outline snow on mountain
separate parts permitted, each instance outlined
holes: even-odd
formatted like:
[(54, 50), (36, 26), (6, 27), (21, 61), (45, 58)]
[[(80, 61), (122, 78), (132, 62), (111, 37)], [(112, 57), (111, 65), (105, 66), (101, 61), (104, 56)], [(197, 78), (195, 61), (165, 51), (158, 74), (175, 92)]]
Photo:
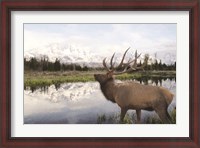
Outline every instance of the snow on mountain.
[(158, 57), (166, 64), (174, 64), (175, 61), (176, 63), (176, 51), (174, 50), (170, 50), (163, 52), (159, 52), (157, 53), (157, 57)]
[(62, 62), (60, 63), (76, 63), (81, 65), (82, 66), (86, 65), (89, 66), (99, 66), (99, 63), (101, 63), (103, 58), (103, 57), (100, 56), (90, 52), (87, 50), (79, 49), (65, 43), (54, 43), (46, 46), (35, 49), (27, 50), (25, 50), (25, 58), (29, 59), (33, 57), (40, 59), (45, 56), (48, 56), (50, 62), (51, 61), (55, 61), (57, 57), (60, 61)]
[(176, 51), (174, 50), (168, 50), (166, 51), (157, 51), (153, 53), (149, 53), (151, 61), (152, 62), (154, 63), (156, 59), (158, 63), (159, 62), (160, 62), (161, 59), (161, 62), (167, 64), (167, 65), (174, 64), (175, 61), (176, 63)]
[[(48, 56), (49, 60), (50, 61), (55, 61), (57, 57), (61, 62), (62, 63), (76, 63), (82, 66), (97, 67), (102, 66), (102, 61), (105, 57), (105, 55), (103, 56), (85, 49), (80, 49), (76, 47), (69, 44), (63, 43), (53, 43), (36, 49), (26, 50), (25, 50), (24, 54), (25, 58), (29, 59), (33, 57), (40, 59), (45, 56)], [(162, 60), (162, 63), (171, 64), (175, 62), (176, 60), (176, 53), (175, 49), (170, 51), (157, 51), (153, 53), (149, 53), (149, 54), (151, 61), (149, 62), (154, 62), (156, 58), (158, 61)], [(120, 61), (124, 51), (120, 52), (122, 53), (117, 53), (115, 56), (114, 61), (119, 62)], [(112, 53), (109, 54), (111, 55), (106, 55), (108, 61), (112, 54)], [(141, 57), (141, 61), (143, 61), (142, 59), (144, 58), (144, 54), (142, 54)], [(127, 58), (128, 58), (132, 55), (131, 54), (127, 54)], [(156, 56), (154, 55), (156, 52)]]

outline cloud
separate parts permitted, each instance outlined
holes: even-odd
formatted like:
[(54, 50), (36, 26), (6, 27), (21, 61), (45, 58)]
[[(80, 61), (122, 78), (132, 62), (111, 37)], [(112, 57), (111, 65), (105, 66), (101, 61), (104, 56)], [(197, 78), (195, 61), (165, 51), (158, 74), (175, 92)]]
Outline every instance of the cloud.
[(26, 30), (24, 32), (24, 49), (25, 51), (30, 50), (32, 49), (41, 47), (52, 43), (56, 43), (63, 42), (65, 40), (60, 34), (52, 33), (45, 33), (37, 32)]
[(93, 53), (100, 54), (104, 56), (109, 56), (116, 52), (123, 53), (130, 46), (132, 51), (137, 50), (141, 53), (148, 53), (152, 54), (158, 52), (172, 50), (176, 51), (176, 24), (52, 24), (48, 25), (43, 24), (39, 25), (30, 24), (26, 24), (24, 32), (24, 43), (25, 51), (43, 46), (54, 43), (60, 43), (65, 42), (70, 45), (81, 50), (86, 50)]

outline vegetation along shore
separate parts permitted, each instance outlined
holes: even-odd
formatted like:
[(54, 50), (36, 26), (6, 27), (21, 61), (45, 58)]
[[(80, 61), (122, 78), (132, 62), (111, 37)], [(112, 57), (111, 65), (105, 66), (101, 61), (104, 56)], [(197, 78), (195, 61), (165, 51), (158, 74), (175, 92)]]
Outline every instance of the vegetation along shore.
[[(94, 81), (94, 76), (92, 76), (96, 73), (100, 73), (99, 71), (70, 71), (60, 72), (62, 71), (56, 72), (52, 72), (46, 71), (41, 72), (31, 71), (25, 71), (24, 80), (24, 87), (35, 87), (48, 86), (54, 84), (59, 84), (69, 82), (83, 82)], [(139, 81), (145, 81), (145, 79), (149, 79), (149, 78), (157, 80), (165, 78), (175, 78), (176, 76), (176, 72), (174, 71), (138, 71), (138, 72), (126, 74), (124, 74), (116, 76), (116, 79), (121, 80), (128, 80), (132, 79), (133, 80), (135, 79)], [(104, 71), (101, 71), (101, 73), (105, 73)]]

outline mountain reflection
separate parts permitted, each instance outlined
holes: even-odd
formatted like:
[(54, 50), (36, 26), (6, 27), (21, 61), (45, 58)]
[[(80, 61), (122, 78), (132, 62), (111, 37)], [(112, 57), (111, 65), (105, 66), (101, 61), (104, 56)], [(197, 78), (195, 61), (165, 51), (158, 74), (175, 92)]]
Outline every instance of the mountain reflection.
[(77, 100), (83, 97), (84, 96), (89, 95), (95, 91), (99, 89), (98, 84), (94, 82), (80, 83), (81, 82), (77, 83), (67, 83), (56, 85), (47, 86), (43, 86), (39, 88), (31, 87), (28, 91), (28, 88), (26, 91), (28, 95), (36, 97), (36, 98), (42, 96), (43, 99), (46, 99), (55, 103), (59, 102), (62, 100), (69, 100), (67, 101), (74, 100), (72, 101)]

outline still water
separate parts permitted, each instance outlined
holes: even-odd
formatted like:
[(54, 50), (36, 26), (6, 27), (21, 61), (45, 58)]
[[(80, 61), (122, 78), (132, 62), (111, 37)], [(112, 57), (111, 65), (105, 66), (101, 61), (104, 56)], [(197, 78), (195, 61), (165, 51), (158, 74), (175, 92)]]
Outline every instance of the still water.
[[(24, 123), (27, 124), (94, 124), (98, 123), (99, 117), (105, 116), (106, 118), (116, 116), (120, 114), (120, 109), (118, 105), (106, 100), (102, 93), (100, 89), (99, 83), (95, 82), (88, 82), (84, 83), (79, 82), (75, 83), (65, 83), (58, 85), (52, 85), (48, 87), (37, 88), (27, 88), (24, 91)], [(175, 79), (171, 79), (166, 79), (156, 80), (132, 80), (141, 83), (151, 85), (156, 85), (160, 86), (161, 85), (169, 90), (174, 94), (174, 98), (171, 104), (168, 109), (168, 111), (173, 110), (176, 106), (176, 84)], [(156, 116), (155, 112), (142, 111), (142, 122), (145, 123), (145, 119), (150, 116)], [(128, 112), (134, 119), (135, 112), (134, 110), (129, 110)], [(109, 120), (105, 123), (112, 123), (114, 122)], [(117, 82), (121, 84), (121, 81)]]

